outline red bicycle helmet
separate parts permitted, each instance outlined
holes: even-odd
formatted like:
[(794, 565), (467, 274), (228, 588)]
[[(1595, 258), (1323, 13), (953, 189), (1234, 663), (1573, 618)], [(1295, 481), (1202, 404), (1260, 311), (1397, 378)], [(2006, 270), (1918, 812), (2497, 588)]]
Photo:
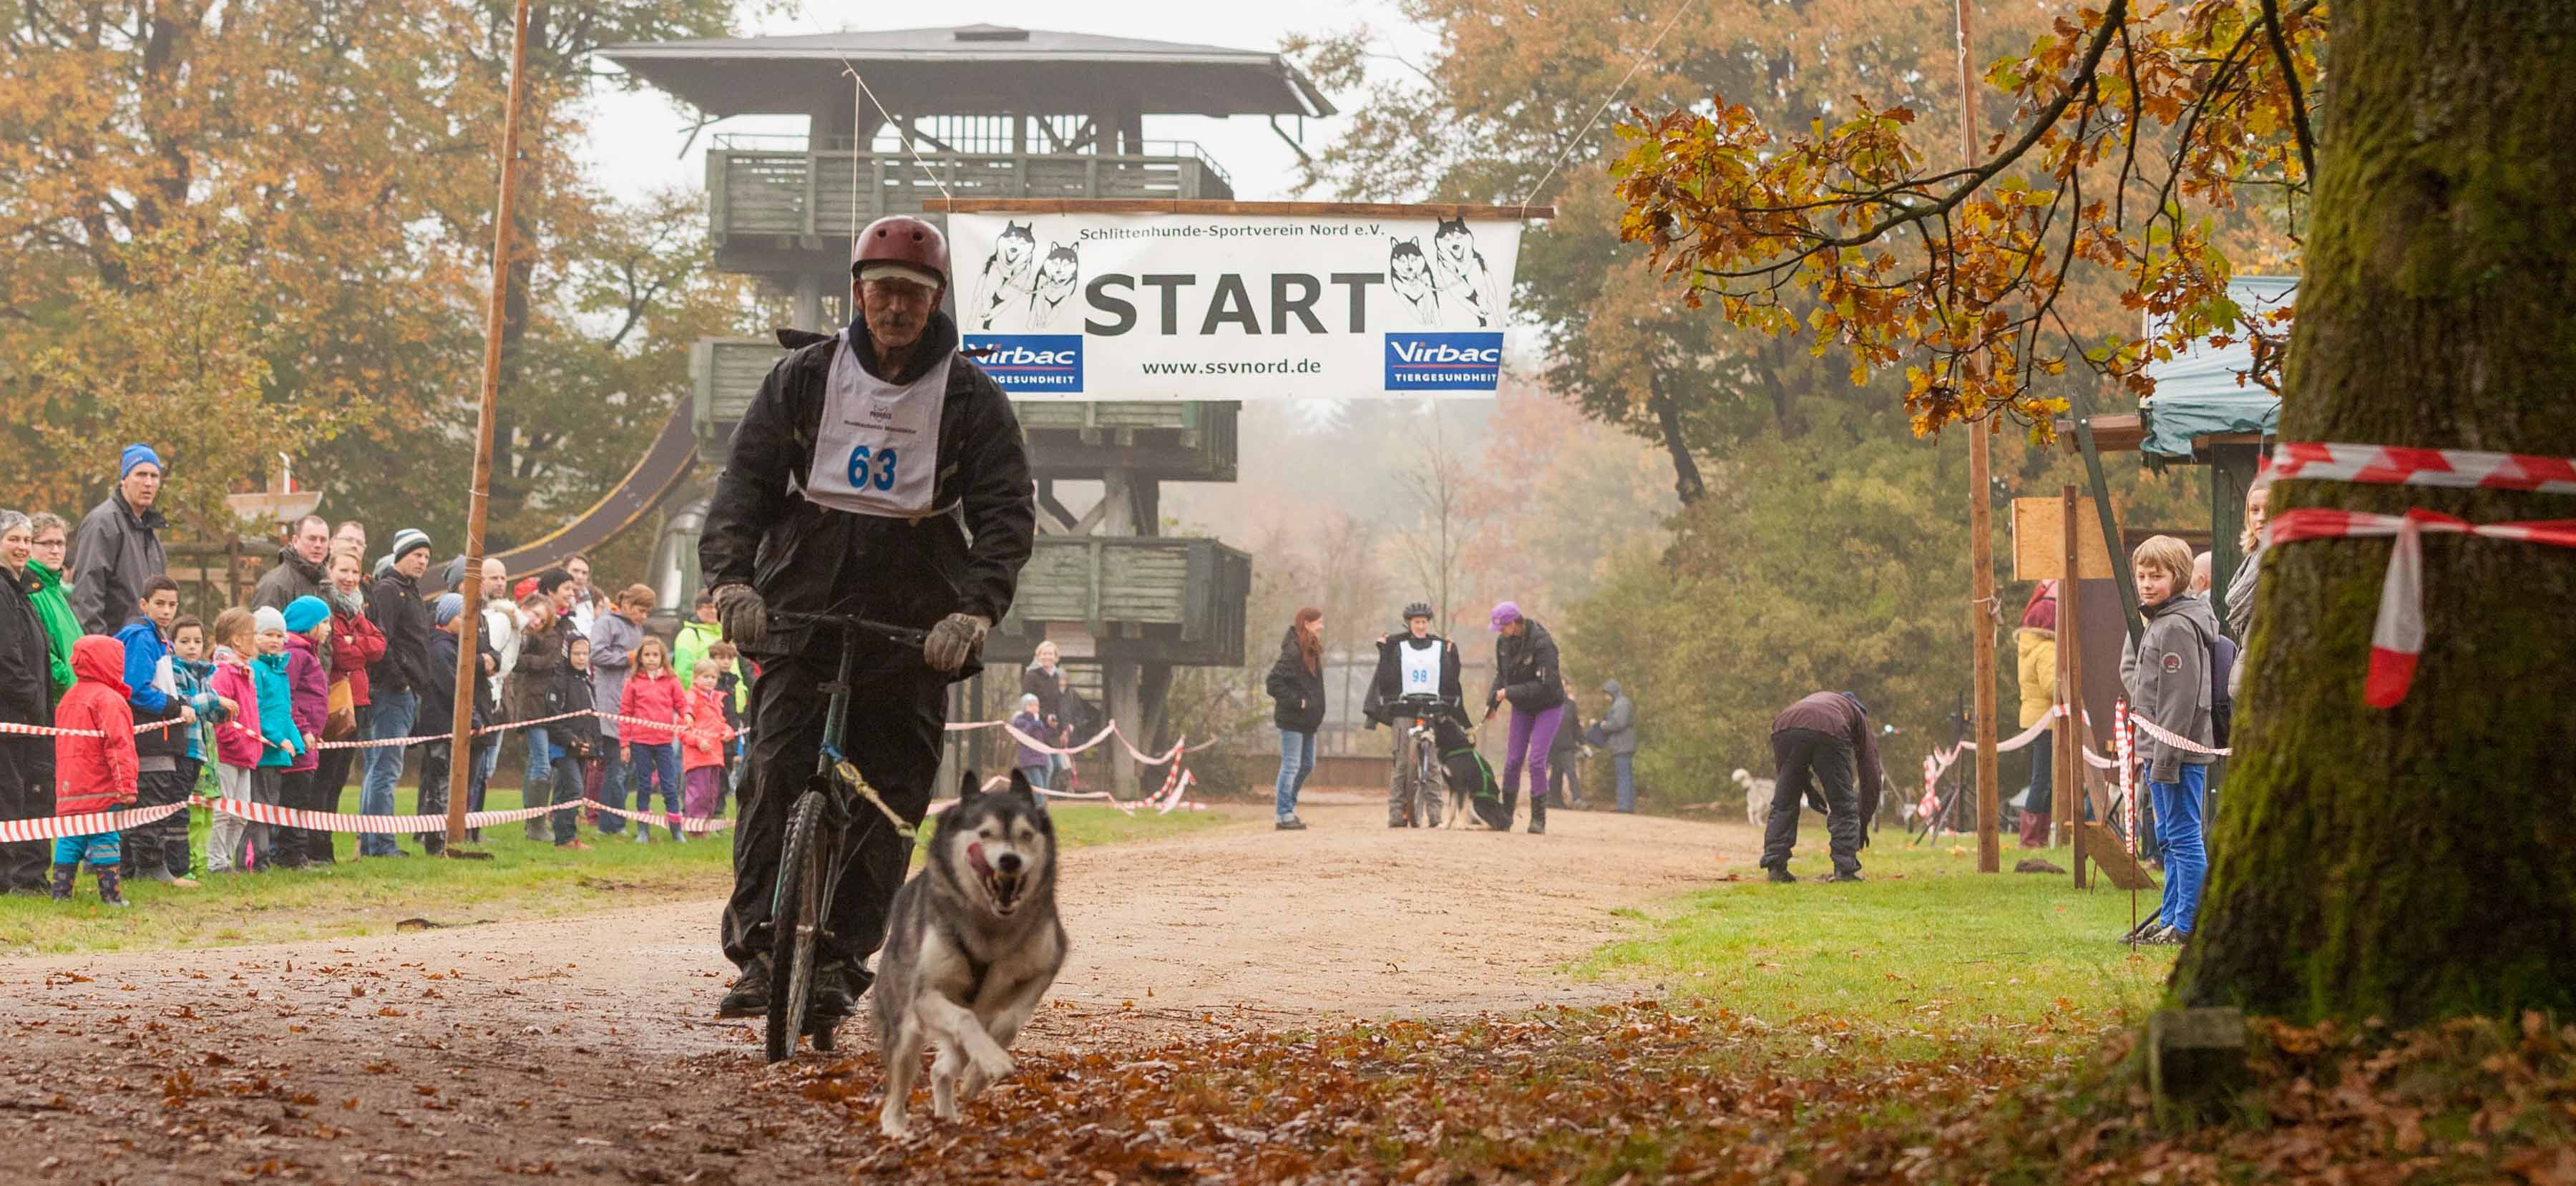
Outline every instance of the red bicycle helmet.
[(851, 266), (853, 277), (858, 276), (862, 267), (869, 262), (901, 263), (936, 273), (944, 285), (951, 275), (949, 250), (945, 237), (939, 229), (919, 218), (906, 215), (889, 215), (873, 221), (861, 231), (854, 249)]

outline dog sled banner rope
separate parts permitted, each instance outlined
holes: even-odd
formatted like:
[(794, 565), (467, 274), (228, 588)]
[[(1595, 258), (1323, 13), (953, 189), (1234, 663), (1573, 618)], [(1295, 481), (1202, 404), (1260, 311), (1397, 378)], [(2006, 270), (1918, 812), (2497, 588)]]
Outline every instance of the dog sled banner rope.
[(2423, 648), (2426, 624), (2422, 604), (2422, 534), (2457, 534), (2576, 548), (2576, 519), (2474, 524), (2458, 517), (2416, 508), (2401, 516), (2324, 508), (2302, 508), (2282, 512), (2266, 525), (2266, 546), (2316, 539), (2395, 538), (2374, 627), (2364, 700), (2372, 708), (2390, 708), (2405, 701)]
[(190, 804), (186, 801), (152, 807), (66, 817), (45, 817), (0, 821), (0, 842), (12, 843), (126, 831), (163, 819), (186, 809)]
[(2270, 467), (2275, 480), (2300, 479), (2439, 487), (2500, 489), (2576, 495), (2576, 460), (2497, 452), (2335, 443), (2298, 442), (2277, 444)]

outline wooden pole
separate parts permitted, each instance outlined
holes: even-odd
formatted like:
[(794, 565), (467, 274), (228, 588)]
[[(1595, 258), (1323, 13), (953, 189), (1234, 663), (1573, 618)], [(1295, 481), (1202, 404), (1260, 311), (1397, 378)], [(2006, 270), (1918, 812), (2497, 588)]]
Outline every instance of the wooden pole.
[(2078, 889), (2087, 886), (2083, 836), (2077, 804), (2088, 783), (2083, 756), (2088, 747), (2083, 720), (2082, 639), (2080, 628), (2080, 540), (2077, 516), (2082, 505), (2077, 485), (2067, 484), (2062, 487), (2063, 560), (2058, 599), (2056, 656), (2061, 689), (2060, 702), (2069, 714), (2058, 722), (2054, 759), (2056, 771), (2053, 813), (2058, 832), (2072, 847), (2073, 882)]
[[(1996, 711), (1994, 632), (1994, 583), (1992, 551), (1989, 437), (1994, 426), (1986, 421), (1969, 423), (1972, 596), (1970, 607), (1977, 746), (1975, 768), (1978, 814), (1978, 871), (1999, 873), (2001, 856)], [(1972, 0), (1957, 0), (1958, 67), (1962, 89), (1962, 158), (1972, 167), (1978, 156), (1975, 109), (1976, 81), (1972, 66)]]
[(516, 0), (513, 56), (502, 141), (491, 282), (487, 311), (487, 331), (462, 577), (459, 643), (454, 685), (446, 847), (454, 855), (464, 840), (470, 778), (473, 766), (471, 722), (478, 651), (479, 607), (497, 399), (501, 376), (503, 327), (512, 256), (517, 188), (518, 127), (523, 94), (530, 0)]

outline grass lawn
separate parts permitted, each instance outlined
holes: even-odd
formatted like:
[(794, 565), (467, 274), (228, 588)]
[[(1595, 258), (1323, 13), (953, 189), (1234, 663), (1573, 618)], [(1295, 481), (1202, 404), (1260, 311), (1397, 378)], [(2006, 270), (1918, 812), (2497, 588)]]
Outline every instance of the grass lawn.
[[(2078, 1029), (2143, 1015), (2159, 998), (2176, 948), (2128, 948), (2114, 941), (2130, 927), (2130, 896), (2095, 879), (2096, 889), (2078, 892), (2066, 875), (1976, 874), (1974, 839), (1910, 848), (1901, 834), (1880, 837), (1863, 854), (1865, 883), (1829, 885), (1822, 828), (1803, 833), (1791, 870), (1805, 880), (1792, 885), (1768, 885), (1757, 868), (1736, 871), (1744, 879), (1686, 895), (1657, 910), (1623, 913), (1645, 923), (1637, 937), (1608, 945), (1575, 969), (1578, 975), (1652, 981), (1668, 987), (1667, 1002), (1692, 998), (1759, 1020), (1871, 1031), (1905, 1046), (1927, 1039), (2023, 1042), (2032, 1035), (2018, 1027), (2062, 1015)], [(2071, 850), (2028, 853), (2006, 848), (2005, 867), (2034, 854), (2071, 868)], [(2141, 892), (2139, 910), (2153, 910), (2155, 895)]]
[[(68, 906), (26, 895), (0, 895), (0, 955), (18, 956), (102, 951), (216, 947), (386, 933), (415, 916), (450, 925), (544, 917), (721, 895), (731, 883), (732, 838), (726, 831), (674, 845), (661, 830), (650, 845), (583, 829), (593, 851), (571, 851), (524, 839), (518, 823), (487, 830), (481, 847), (492, 861), (434, 860), (418, 855), (416, 837), (401, 840), (415, 855), (407, 859), (353, 859), (355, 836), (335, 837), (339, 863), (324, 869), (248, 875), (206, 876), (202, 888), (185, 889), (128, 881), (124, 888), (133, 908), (114, 911), (97, 903), (94, 880), (84, 871)], [(1107, 806), (1059, 805), (1053, 809), (1060, 840), (1069, 846), (1152, 839), (1219, 825), (1226, 817), (1214, 812), (1127, 815)], [(191, 846), (202, 872), (207, 811), (192, 811)], [(501, 811), (521, 806), (517, 791), (495, 788), (486, 806)]]

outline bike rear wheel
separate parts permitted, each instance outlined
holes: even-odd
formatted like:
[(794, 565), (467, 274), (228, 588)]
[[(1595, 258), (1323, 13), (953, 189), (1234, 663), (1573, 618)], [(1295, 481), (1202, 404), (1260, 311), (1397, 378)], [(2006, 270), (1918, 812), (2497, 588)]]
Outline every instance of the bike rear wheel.
[[(799, 796), (786, 829), (773, 908), (772, 997), (766, 1016), (766, 1056), (772, 1063), (790, 1058), (807, 1021), (820, 937), (829, 921), (825, 884), (829, 861), (825, 797), (810, 790)], [(817, 1039), (817, 1049), (825, 1048), (826, 1039)]]

